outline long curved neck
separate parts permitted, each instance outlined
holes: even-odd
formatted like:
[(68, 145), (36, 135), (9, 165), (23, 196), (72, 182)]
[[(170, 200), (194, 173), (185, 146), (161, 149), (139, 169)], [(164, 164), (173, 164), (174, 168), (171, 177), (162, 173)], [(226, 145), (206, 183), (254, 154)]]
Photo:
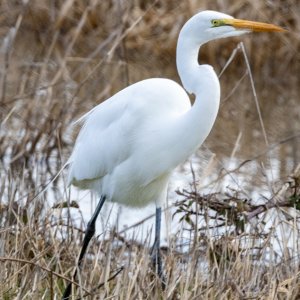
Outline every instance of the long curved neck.
[(202, 43), (196, 42), (182, 29), (178, 40), (177, 51), (177, 68), (184, 88), (190, 93), (195, 94), (196, 98), (195, 103), (189, 111), (182, 115), (176, 129), (180, 132), (186, 146), (186, 152), (190, 151), (190, 154), (194, 152), (204, 141), (208, 135), (215, 121), (219, 107), (220, 97), (220, 86), (218, 78), (212, 67), (208, 65), (198, 65), (198, 53), (201, 45), (208, 41), (203, 40)]
[[(185, 25), (179, 35), (177, 46), (176, 60), (177, 68), (179, 75), (183, 85), (187, 92), (195, 94), (196, 98), (204, 89), (207, 95), (214, 98), (210, 100), (212, 101), (216, 100), (219, 105), (220, 93), (220, 88), (219, 81), (216, 74), (211, 66), (207, 65), (198, 65), (198, 57), (199, 51), (202, 45), (209, 41), (204, 38), (201, 40), (197, 40), (193, 39), (189, 33), (188, 26), (186, 30)], [(209, 87), (205, 86), (209, 83)], [(212, 87), (215, 89), (208, 89)]]
[(201, 81), (201, 78), (197, 78), (197, 73), (198, 75), (200, 64), (199, 66), (198, 61), (199, 45), (197, 45), (191, 40), (185, 38), (183, 34), (180, 34), (178, 40), (176, 58), (177, 69), (181, 80), (184, 87), (188, 92), (197, 95), (195, 90), (197, 86), (197, 82)]

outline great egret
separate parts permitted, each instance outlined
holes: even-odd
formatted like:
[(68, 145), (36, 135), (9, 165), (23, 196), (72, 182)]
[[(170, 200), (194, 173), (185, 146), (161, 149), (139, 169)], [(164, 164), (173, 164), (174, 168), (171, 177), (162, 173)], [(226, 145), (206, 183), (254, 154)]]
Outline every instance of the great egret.
[[(168, 180), (172, 172), (178, 165), (186, 160), (203, 142), (208, 135), (215, 121), (219, 107), (220, 95), (220, 84), (217, 76), (211, 65), (198, 65), (198, 54), (200, 46), (211, 40), (239, 35), (253, 31), (285, 31), (280, 27), (270, 24), (236, 19), (228, 15), (213, 11), (202, 11), (194, 16), (185, 24), (180, 32), (177, 47), (177, 68), (184, 88), (172, 80), (160, 78), (154, 78), (141, 81), (127, 87), (93, 109), (80, 119), (85, 122), (79, 134), (72, 154), (69, 160), (69, 183), (80, 188), (96, 191), (101, 197), (94, 214), (88, 225), (84, 242), (78, 261), (79, 267), (89, 242), (95, 231), (95, 222), (105, 200), (139, 208), (155, 201), (156, 207), (155, 256), (157, 272), (161, 276), (162, 272), (159, 252), (160, 244), (160, 230), (161, 206), (167, 195)], [(196, 96), (195, 102), (192, 107), (187, 92)], [(71, 284), (66, 289), (63, 299), (69, 299)]]

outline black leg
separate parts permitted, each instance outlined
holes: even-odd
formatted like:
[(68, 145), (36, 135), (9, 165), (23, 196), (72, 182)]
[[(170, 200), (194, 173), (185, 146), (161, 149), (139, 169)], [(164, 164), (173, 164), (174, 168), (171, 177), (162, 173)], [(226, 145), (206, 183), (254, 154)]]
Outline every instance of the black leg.
[[(105, 201), (106, 197), (106, 196), (102, 195), (97, 206), (93, 215), (87, 225), (87, 227), (79, 257), (76, 269), (75, 270), (73, 276), (74, 280), (77, 274), (77, 271), (80, 266), (86, 251), (89, 243), (91, 239), (95, 233), (95, 224), (98, 216)], [(63, 294), (62, 300), (68, 300), (70, 296), (71, 292), (72, 285), (73, 284), (69, 283)]]
[(162, 281), (162, 286), (164, 286), (165, 282), (164, 273), (163, 275), (162, 266), (162, 262), (160, 254), (160, 242), (161, 222), (161, 207), (157, 207), (156, 210), (155, 230), (155, 239), (152, 250), (152, 262), (155, 268), (156, 272)]

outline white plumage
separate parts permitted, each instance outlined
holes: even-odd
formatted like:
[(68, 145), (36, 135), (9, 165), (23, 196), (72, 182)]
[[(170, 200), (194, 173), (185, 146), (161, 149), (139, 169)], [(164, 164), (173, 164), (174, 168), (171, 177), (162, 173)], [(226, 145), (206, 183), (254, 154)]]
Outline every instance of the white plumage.
[(209, 133), (214, 123), (219, 108), (220, 92), (219, 81), (211, 65), (198, 65), (198, 53), (201, 45), (213, 39), (239, 35), (252, 31), (283, 31), (279, 27), (267, 24), (235, 19), (230, 16), (214, 11), (204, 11), (195, 15), (185, 24), (180, 33), (177, 48), (177, 68), (184, 87), (189, 93), (195, 94), (196, 100), (192, 108), (188, 95), (182, 87), (175, 82), (167, 79), (158, 78), (143, 80), (124, 89), (90, 111), (80, 120), (85, 122), (76, 142), (73, 152), (70, 159), (69, 183), (81, 188), (94, 190), (105, 196), (107, 200), (133, 206), (144, 206), (151, 202), (156, 202), (158, 208), (166, 196), (167, 185), (170, 174), (173, 169), (189, 157), (203, 142)]
[[(157, 273), (164, 282), (162, 264), (159, 251), (160, 242), (161, 205), (166, 197), (168, 180), (173, 169), (189, 157), (203, 142), (211, 130), (218, 112), (220, 97), (220, 90), (219, 81), (211, 65), (198, 65), (198, 52), (201, 45), (213, 39), (234, 36), (253, 31), (283, 31), (283, 29), (274, 25), (235, 19), (230, 16), (212, 11), (204, 11), (195, 15), (185, 24), (180, 33), (177, 48), (177, 66), (180, 77), (185, 90), (178, 84), (170, 80), (158, 78), (141, 81), (126, 88), (96, 107), (80, 119), (85, 122), (76, 142), (73, 152), (69, 160), (69, 183), (82, 188), (97, 191), (101, 196), (95, 212), (88, 224), (81, 252), (79, 256), (78, 265), (73, 276), (74, 280), (90, 240), (95, 231), (95, 222), (103, 205), (106, 200), (132, 206), (144, 206), (151, 202), (156, 202), (156, 218), (154, 252), (154, 261)], [(192, 108), (186, 91), (195, 95), (196, 99)], [(71, 292), (71, 282), (64, 292), (63, 299), (68, 299)]]
[(126, 88), (96, 107), (83, 117), (84, 125), (77, 139), (74, 150), (70, 159), (69, 183), (82, 188), (91, 189), (105, 195), (111, 201), (133, 206), (143, 206), (152, 201), (162, 201), (165, 197), (167, 182), (171, 171), (180, 161), (171, 155), (173, 144), (183, 142), (177, 139), (173, 140), (168, 140), (168, 134), (176, 135), (175, 128), (172, 123), (176, 123), (191, 107), (190, 101), (185, 91), (176, 83), (170, 80), (157, 78), (141, 81)]

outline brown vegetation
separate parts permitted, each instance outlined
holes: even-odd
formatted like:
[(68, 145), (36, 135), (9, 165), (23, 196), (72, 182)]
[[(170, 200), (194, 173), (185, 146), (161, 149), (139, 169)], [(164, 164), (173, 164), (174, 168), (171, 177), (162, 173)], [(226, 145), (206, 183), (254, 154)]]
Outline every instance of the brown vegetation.
[[(215, 9), (237, 17), (274, 23), (290, 29), (287, 34), (262, 34), (243, 37), (244, 46), (237, 47), (239, 39), (216, 41), (204, 46), (199, 59), (213, 65), (219, 74), (236, 48), (236, 55), (220, 78), (222, 89), (222, 103), (218, 120), (205, 145), (214, 153), (204, 173), (215, 178), (211, 185), (214, 194), (203, 194), (197, 179), (189, 191), (179, 191), (187, 200), (178, 204), (178, 213), (183, 214), (182, 222), (191, 232), (191, 240), (187, 250), (181, 251), (176, 241), (167, 249), (163, 249), (168, 284), (166, 290), (162, 291), (149, 262), (147, 243), (143, 244), (125, 239), (116, 232), (111, 232), (108, 240), (95, 239), (89, 250), (91, 255), (85, 261), (74, 299), (94, 294), (97, 299), (298, 299), (299, 290), (298, 215), (300, 197), (298, 165), (300, 160), (299, 142), (300, 128), (299, 94), (300, 80), (300, 4), (295, 0), (249, 1), (245, 0), (223, 1), (101, 0), (37, 0), (21, 1), (1, 0), (0, 5), (0, 197), (0, 299), (58, 299), (71, 276), (84, 229), (75, 227), (72, 218), (66, 219), (62, 213), (64, 206), (49, 207), (49, 200), (71, 204), (63, 180), (39, 197), (34, 197), (56, 173), (67, 159), (73, 143), (72, 122), (94, 106), (129, 84), (150, 77), (167, 77), (179, 81), (175, 64), (175, 50), (178, 32), (186, 20), (198, 10)], [(245, 190), (259, 190), (268, 186), (271, 196), (260, 206), (235, 187), (226, 194), (220, 189), (226, 176), (242, 175), (248, 179)], [(249, 75), (256, 85), (263, 122), (259, 121)], [(275, 180), (270, 180), (266, 174), (274, 157), (278, 160)], [(275, 226), (280, 226), (290, 233), (289, 240), (276, 238)], [(242, 163), (237, 168), (229, 169), (223, 166), (232, 156)], [(203, 227), (199, 228), (193, 222), (193, 214), (203, 218)], [(266, 230), (266, 219), (270, 212), (277, 217)], [(211, 229), (222, 225), (223, 231), (213, 235)], [(280, 254), (273, 245), (275, 240), (281, 245)], [(212, 228), (210, 209), (216, 212)], [(248, 161), (255, 164), (257, 172), (250, 168)], [(250, 61), (251, 70), (246, 66), (245, 57)]]

